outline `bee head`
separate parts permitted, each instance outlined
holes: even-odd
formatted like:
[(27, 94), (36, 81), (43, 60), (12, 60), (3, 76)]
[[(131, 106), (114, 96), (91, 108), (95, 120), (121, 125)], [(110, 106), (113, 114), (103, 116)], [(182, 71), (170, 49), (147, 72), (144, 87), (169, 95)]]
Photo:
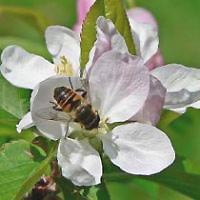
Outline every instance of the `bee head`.
[(65, 95), (66, 91), (67, 88), (65, 87), (58, 87), (54, 89), (54, 98), (57, 102), (59, 98), (63, 95)]

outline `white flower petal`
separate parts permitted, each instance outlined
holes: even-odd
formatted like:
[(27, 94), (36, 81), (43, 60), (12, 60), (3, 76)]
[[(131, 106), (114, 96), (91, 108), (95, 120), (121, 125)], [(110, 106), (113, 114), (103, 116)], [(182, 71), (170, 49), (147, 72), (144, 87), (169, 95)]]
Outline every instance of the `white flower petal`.
[(188, 107), (192, 107), (196, 105), (195, 103), (199, 101), (200, 99), (200, 71), (199, 69), (184, 67), (186, 66), (175, 64), (170, 64), (156, 69), (152, 71), (153, 76), (157, 77), (161, 82), (167, 90), (167, 92), (165, 102), (165, 107), (166, 109), (179, 110), (182, 112)]
[(182, 114), (186, 112), (187, 108), (190, 107), (198, 109), (200, 109), (200, 101), (198, 101), (182, 108), (173, 109), (169, 109), (171, 110), (178, 113)]
[(87, 140), (82, 140), (80, 141), (72, 139), (66, 138), (68, 139), (62, 139), (60, 142), (58, 149), (57, 160), (58, 158), (58, 163), (61, 167), (63, 176), (71, 180), (75, 185), (82, 186), (87, 186), (96, 185), (100, 183), (100, 181), (102, 174), (102, 166), (100, 157), (97, 151), (93, 149), (90, 145)]
[(0, 67), (1, 72), (4, 77), (12, 84), (18, 87), (33, 89), (38, 83), (42, 81), (51, 76), (55, 75), (55, 66), (43, 58), (39, 56), (32, 54), (29, 53), (20, 47), (16, 46), (9, 46), (3, 50), (1, 57), (2, 63)]
[(144, 124), (136, 123), (132, 123), (130, 124), (124, 125), (114, 128), (111, 132), (107, 134), (102, 137), (104, 151), (109, 157), (114, 164), (118, 166), (123, 170), (131, 174), (148, 175), (160, 172), (162, 170), (167, 167), (173, 162), (175, 158), (175, 154), (172, 146), (169, 139), (163, 132), (156, 128), (152, 126)]
[[(37, 88), (34, 89), (32, 94), (31, 101), (31, 112), (33, 121), (36, 126), (44, 136), (55, 140), (64, 137), (68, 130), (69, 117), (66, 113), (53, 109), (53, 104), (49, 102), (55, 101), (54, 100), (54, 89), (57, 87), (62, 87), (62, 86), (71, 88), (70, 87), (69, 78), (64, 76), (54, 76), (40, 83)], [(71, 81), (74, 88), (74, 89), (79, 88), (81, 88), (81, 84), (78, 77), (70, 77)]]
[(46, 30), (45, 35), (47, 46), (48, 49), (54, 58), (54, 61), (57, 65), (60, 61), (60, 57), (65, 56), (65, 57), (72, 66), (73, 70), (74, 70), (75, 74), (79, 74), (80, 64), (79, 65), (80, 51), (80, 40), (78, 34), (67, 28), (62, 26), (49, 26)]
[(143, 23), (137, 22), (131, 18), (129, 18), (130, 23), (132, 30), (134, 40), (136, 45), (137, 55), (142, 57), (145, 63), (158, 51), (158, 46), (159, 42), (157, 29), (153, 26), (149, 24), (145, 24)]
[(159, 80), (152, 76), (151, 75), (150, 89), (149, 94), (144, 106), (143, 107), (132, 119), (131, 117), (131, 121), (135, 121), (145, 123), (149, 123), (153, 125), (156, 125), (158, 122), (160, 118), (160, 116), (164, 103), (165, 98), (166, 90), (162, 85)]
[(147, 97), (149, 91), (150, 81), (148, 69), (143, 65), (143, 62), (140, 58), (131, 56), (127, 54), (121, 54), (117, 52), (110, 51), (110, 52), (105, 53), (100, 57), (92, 68), (89, 77), (89, 81), (91, 101), (93, 106), (97, 109), (101, 117), (108, 118), (108, 122), (118, 122), (127, 120), (134, 115), (140, 110), (144, 103)]
[(16, 124), (17, 129), (17, 132), (20, 133), (22, 133), (20, 132), (24, 129), (27, 129), (33, 126), (34, 126), (33, 119), (32, 121), (31, 113), (29, 112), (25, 115), (24, 116), (21, 120), (17, 126)]

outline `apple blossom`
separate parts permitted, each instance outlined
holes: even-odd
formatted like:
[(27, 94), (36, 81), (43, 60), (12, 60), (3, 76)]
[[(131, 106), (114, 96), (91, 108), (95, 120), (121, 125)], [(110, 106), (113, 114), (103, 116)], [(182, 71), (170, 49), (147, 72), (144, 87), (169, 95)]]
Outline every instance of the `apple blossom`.
[[(99, 128), (88, 131), (82, 128), (80, 124), (69, 120), (68, 113), (55, 110), (50, 102), (54, 100), (53, 94), (55, 88), (64, 86), (70, 87), (69, 77), (64, 76), (54, 76), (40, 83), (33, 91), (31, 99), (31, 113), (34, 123), (43, 136), (56, 140), (60, 139), (58, 150), (57, 159), (62, 171), (62, 175), (72, 181), (75, 185), (82, 186), (86, 186), (99, 184), (102, 174), (102, 166), (99, 154), (94, 143), (91, 144), (91, 140), (102, 143), (104, 152), (108, 156), (112, 162), (126, 172), (133, 174), (148, 175), (159, 172), (171, 164), (175, 157), (174, 151), (168, 138), (163, 132), (150, 125), (134, 122), (118, 126), (113, 129), (109, 128), (109, 124), (117, 122), (125, 122), (138, 112), (143, 106), (149, 93), (150, 79), (150, 74), (140, 57), (132, 56), (127, 53), (122, 53), (112, 50), (101, 55), (94, 64), (87, 75), (87, 87), (84, 88), (88, 93), (88, 101), (98, 113), (100, 117)], [(78, 77), (70, 77), (74, 90), (83, 87), (82, 80)]]
[[(67, 28), (60, 26), (51, 26), (46, 29), (45, 36), (48, 50), (53, 57), (54, 64), (53, 64), (41, 57), (27, 52), (20, 47), (16, 46), (10, 46), (5, 49), (4, 50), (1, 57), (2, 60), (1, 71), (4, 77), (12, 84), (19, 87), (27, 88), (32, 89), (40, 82), (51, 76), (58, 74), (68, 75), (79, 76), (80, 43), (79, 38), (76, 33)], [(128, 50), (124, 39), (116, 30), (112, 22), (100, 16), (97, 22), (97, 40), (93, 49), (96, 49), (94, 55), (91, 53), (89, 61), (87, 65), (87, 69), (94, 64), (95, 60), (103, 53), (104, 53), (105, 49), (109, 50), (110, 44), (107, 40), (105, 31), (110, 25), (109, 30), (111, 34), (108, 38), (112, 37), (112, 48), (117, 51), (124, 52), (128, 52)], [(20, 122), (17, 126), (17, 130), (19, 133), (23, 129), (33, 124), (29, 112)], [(141, 122), (147, 121), (152, 124), (156, 124), (157, 120), (154, 122), (146, 119)], [(143, 42), (139, 37), (137, 45), (141, 46), (139, 45)], [(161, 102), (165, 95), (161, 95)], [(151, 47), (146, 50), (149, 51), (152, 49)], [(157, 109), (159, 114), (161, 112)], [(158, 119), (156, 116), (154, 119)], [(143, 27), (141, 23), (141, 27)]]

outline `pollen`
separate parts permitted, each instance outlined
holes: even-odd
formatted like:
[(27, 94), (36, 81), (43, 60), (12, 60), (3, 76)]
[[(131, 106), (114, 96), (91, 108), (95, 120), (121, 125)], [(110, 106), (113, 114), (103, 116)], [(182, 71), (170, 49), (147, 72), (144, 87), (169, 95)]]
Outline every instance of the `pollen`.
[(67, 59), (65, 56), (61, 56), (63, 57), (60, 57), (60, 62), (57, 66), (56, 64), (56, 68), (55, 70), (58, 75), (60, 75), (73, 76), (74, 72), (72, 66), (72, 65)]

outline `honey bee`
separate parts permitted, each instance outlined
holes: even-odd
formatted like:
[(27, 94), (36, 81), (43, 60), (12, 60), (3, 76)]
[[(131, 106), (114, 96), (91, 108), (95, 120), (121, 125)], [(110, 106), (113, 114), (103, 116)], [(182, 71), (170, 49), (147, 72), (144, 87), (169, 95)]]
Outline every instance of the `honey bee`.
[(85, 97), (87, 93), (86, 94), (86, 90), (80, 89), (75, 90), (67, 87), (61, 86), (63, 87), (58, 87), (54, 89), (54, 100), (53, 105), (54, 103), (53, 109), (64, 112), (70, 115), (74, 122), (78, 122), (79, 123), (87, 130), (91, 130), (99, 127), (100, 118), (97, 112), (92, 108), (91, 104), (89, 104)]

